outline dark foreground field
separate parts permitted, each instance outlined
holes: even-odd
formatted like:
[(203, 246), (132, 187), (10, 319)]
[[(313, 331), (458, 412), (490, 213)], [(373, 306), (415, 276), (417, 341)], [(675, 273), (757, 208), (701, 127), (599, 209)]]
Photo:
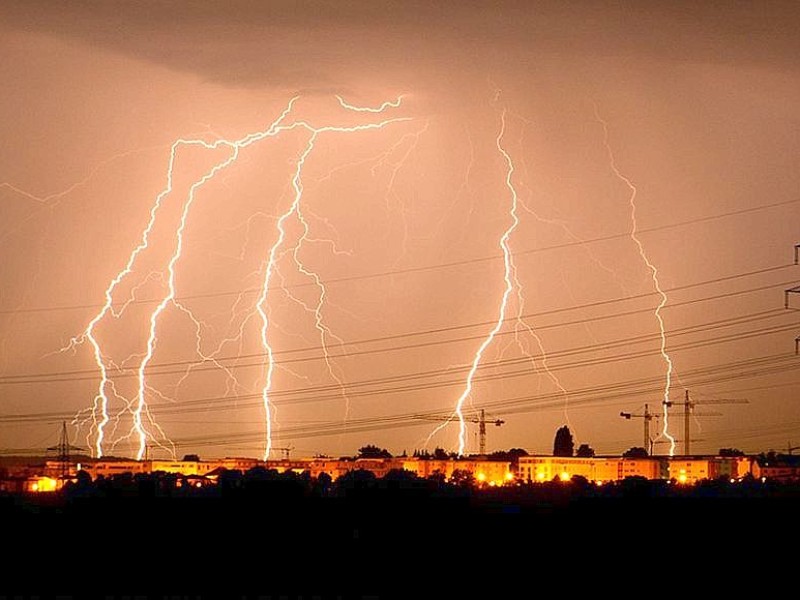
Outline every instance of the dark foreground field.
[(3, 554), (1, 596), (140, 598), (194, 597), (207, 598), (528, 598), (561, 595), (624, 596), (741, 595), (748, 590), (759, 590), (758, 597), (771, 598), (784, 583), (796, 581), (800, 497), (796, 486), (737, 485), (684, 489), (638, 481), (601, 490), (579, 483), (476, 490), (418, 482), (352, 482), (347, 486), (319, 489), (307, 483), (280, 480), (238, 481), (236, 485), (187, 493), (150, 479), (119, 486), (73, 488), (63, 495), (43, 497), (8, 496), (0, 499)]

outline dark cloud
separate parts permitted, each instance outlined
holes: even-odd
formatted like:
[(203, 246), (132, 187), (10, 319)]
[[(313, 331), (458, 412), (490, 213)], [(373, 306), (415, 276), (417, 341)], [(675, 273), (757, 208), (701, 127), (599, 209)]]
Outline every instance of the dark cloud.
[(391, 71), (393, 79), (413, 78), (433, 70), (439, 73), (457, 69), (500, 66), (524, 58), (578, 60), (607, 57), (623, 60), (650, 58), (674, 61), (769, 64), (781, 68), (794, 68), (800, 52), (800, 9), (795, 2), (690, 2), (578, 3), (522, 2), (261, 2), (245, 0), (226, 2), (31, 2), (13, 0), (4, 4), (3, 28), (61, 36), (83, 44), (94, 45), (216, 81), (241, 85), (269, 84), (317, 86), (360, 77), (375, 78)]

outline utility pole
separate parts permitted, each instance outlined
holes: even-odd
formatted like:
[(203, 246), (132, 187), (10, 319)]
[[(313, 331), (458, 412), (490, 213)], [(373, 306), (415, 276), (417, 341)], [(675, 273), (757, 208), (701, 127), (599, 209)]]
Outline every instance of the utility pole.
[(49, 451), (55, 451), (58, 453), (59, 473), (59, 477), (63, 485), (69, 477), (70, 473), (70, 450), (84, 451), (84, 448), (70, 445), (66, 425), (66, 421), (62, 421), (62, 425), (60, 437), (58, 445), (46, 448)]
[[(796, 286), (785, 290), (785, 308), (790, 310), (790, 305), (789, 298), (790, 294), (800, 294), (800, 286)], [(796, 265), (800, 264), (800, 244), (795, 244), (794, 249), (794, 264)], [(800, 335), (795, 340), (795, 353), (796, 355), (800, 354)]]
[(645, 404), (644, 414), (637, 414), (624, 412), (620, 412), (620, 416), (629, 420), (633, 418), (642, 418), (644, 423), (644, 435), (643, 448), (647, 451), (649, 455), (652, 455), (653, 447), (653, 443), (650, 437), (650, 421), (659, 416), (649, 412), (649, 405)]
[(785, 290), (785, 308), (790, 310), (790, 299), (789, 294), (800, 294), (800, 286), (796, 286)]
[(286, 461), (288, 461), (290, 457), (290, 452), (293, 448), (293, 446), (287, 446), (289, 447), (285, 447), (273, 448), (276, 450), (280, 450), (281, 452), (281, 460)]

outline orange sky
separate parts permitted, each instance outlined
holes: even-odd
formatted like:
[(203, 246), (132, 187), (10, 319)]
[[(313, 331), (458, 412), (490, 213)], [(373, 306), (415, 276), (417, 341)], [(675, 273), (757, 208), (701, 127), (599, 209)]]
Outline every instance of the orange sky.
[[(732, 445), (754, 453), (800, 440), (796, 338), (800, 333), (797, 312), (783, 309), (784, 290), (800, 283), (800, 268), (792, 264), (800, 212), (797, 8), (791, 2), (697, 8), (691, 3), (621, 5), (532, 3), (297, 3), (75, 2), (5, 2), (1, 36), (3, 96), (0, 127), (0, 451), (36, 450), (56, 443), (61, 421), (91, 407), (100, 381), (90, 344), (60, 353), (102, 308), (105, 290), (139, 242), (156, 198), (166, 185), (171, 143), (178, 139), (237, 139), (270, 126), (294, 95), (300, 96), (287, 122), (353, 127), (385, 116), (344, 110), (335, 95), (365, 108), (404, 97), (386, 116), (408, 119), (375, 131), (320, 133), (302, 169), (302, 208), (310, 230), (297, 253), (306, 274), (292, 260), (302, 227), (289, 220), (269, 293), (270, 339), (277, 363), (272, 389), (276, 447), (292, 446), (294, 454), (349, 453), (370, 442), (397, 453), (422, 447), (437, 423), (410, 417), (453, 410), (475, 352), (495, 323), (504, 287), (500, 237), (511, 222), (507, 167), (495, 143), (505, 111), (503, 146), (513, 161), (520, 222), (509, 241), (524, 304), (513, 291), (505, 325), (486, 352), (465, 411), (483, 409), (506, 424), (489, 429), (489, 447), (550, 452), (556, 428), (568, 421), (578, 442), (612, 454), (642, 443), (642, 423), (620, 419), (619, 411), (660, 410), (665, 374), (655, 310), (660, 298), (631, 234), (630, 188), (612, 167), (635, 186), (638, 236), (668, 299), (663, 311), (667, 351), (675, 366), (670, 397), (706, 401), (746, 397), (748, 404), (710, 404), (697, 410), (717, 415), (693, 420), (694, 450), (708, 452)], [(181, 454), (259, 456), (265, 447), (262, 396), (265, 362), (256, 307), (270, 249), (278, 239), (277, 219), (293, 202), (292, 178), (310, 132), (296, 128), (243, 149), (238, 160), (198, 191), (185, 225), (183, 253), (175, 268), (176, 299), (198, 320), (201, 339), (187, 313), (170, 303), (159, 320), (145, 399), (165, 436), (148, 423), (156, 442)], [(114, 293), (115, 307), (134, 297), (119, 319), (103, 318), (96, 330), (116, 390), (104, 453), (130, 455), (136, 451), (127, 404), (136, 397), (136, 368), (145, 353), (150, 313), (164, 295), (180, 210), (191, 187), (226, 151), (183, 147), (176, 158), (172, 191), (159, 214), (148, 249)], [(320, 297), (312, 272), (325, 284), (323, 319), (331, 366), (324, 361), (314, 308)], [(427, 445), (457, 448), (458, 426), (451, 423)], [(97, 436), (87, 424), (72, 429), (74, 443), (93, 448)], [(468, 425), (467, 451), (477, 451), (477, 426)], [(682, 420), (673, 416), (671, 431), (682, 439)], [(217, 351), (218, 364), (201, 360)]]

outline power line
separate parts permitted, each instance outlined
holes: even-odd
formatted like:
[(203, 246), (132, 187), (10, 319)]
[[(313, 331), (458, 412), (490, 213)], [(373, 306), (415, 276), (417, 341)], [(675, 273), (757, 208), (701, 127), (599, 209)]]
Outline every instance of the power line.
[[(275, 441), (301, 439), (377, 431), (418, 426), (424, 423), (418, 419), (420, 412), (383, 417), (367, 417), (345, 424), (340, 421), (333, 421), (310, 427), (306, 426), (287, 428), (277, 432), (273, 437)], [(571, 408), (586, 407), (618, 400), (622, 398), (647, 394), (661, 394), (661, 378), (634, 380), (613, 386), (618, 391), (607, 393), (610, 386), (596, 386), (574, 391), (572, 395), (581, 396), (569, 402)], [(546, 395), (519, 397), (481, 405), (499, 415), (518, 414), (563, 408), (563, 400), (558, 393)], [(230, 446), (237, 442), (263, 442), (263, 432), (258, 431), (232, 433), (175, 439), (175, 447), (200, 447)], [(710, 381), (699, 380), (691, 385), (704, 384), (756, 376), (768, 372), (763, 370), (742, 371), (743, 363), (756, 361), (741, 361), (727, 366), (735, 371), (726, 377)], [(776, 355), (757, 360), (763, 364), (770, 360), (793, 358), (793, 355)], [(448, 411), (430, 411), (424, 414), (444, 416)], [(798, 361), (792, 360), (790, 369), (800, 368)], [(685, 373), (685, 377), (692, 377), (695, 373)], [(649, 382), (651, 387), (640, 387)], [(598, 396), (597, 391), (605, 392)], [(509, 407), (502, 411), (502, 406)]]
[[(323, 280), (322, 283), (327, 286), (340, 283), (444, 269), (473, 264), (502, 260), (501, 254), (491, 256), (417, 267)], [(639, 233), (651, 233), (710, 221), (798, 203), (800, 198), (692, 219), (686, 221), (639, 230)], [(565, 248), (621, 239), (628, 239), (631, 232), (626, 232), (584, 240), (569, 242), (533, 249), (511, 252), (514, 257)], [(101, 304), (90, 304), (48, 307), (38, 307), (0, 310), (0, 314), (17, 314), (92, 309), (101, 308)], [(176, 301), (260, 293), (261, 288), (248, 288), (243, 290), (187, 295), (176, 297)], [(152, 304), (160, 302), (160, 299), (132, 299), (125, 304)], [(271, 289), (310, 287), (317, 284), (309, 282), (276, 287)]]
[[(419, 419), (420, 413), (409, 413), (404, 415), (395, 415), (387, 417), (369, 417), (350, 422), (345, 425), (340, 421), (333, 421), (322, 426), (287, 428), (279, 430), (272, 439), (303, 439), (313, 437), (329, 436), (418, 426), (422, 423)], [(495, 414), (506, 415), (526, 413), (561, 408), (564, 401), (552, 393), (549, 402), (531, 396), (492, 403), (486, 403), (481, 405)], [(263, 439), (263, 432), (242, 432), (174, 439), (176, 446), (196, 445), (201, 446), (218, 446), (228, 445), (232, 442)], [(644, 391), (655, 394), (661, 391), (660, 380), (654, 380), (655, 385), (648, 389), (622, 390), (613, 394), (605, 394), (599, 397), (581, 398), (570, 402), (571, 408), (608, 402), (633, 395), (640, 395)], [(497, 410), (499, 406), (524, 403), (523, 407), (509, 408), (502, 410)], [(424, 413), (431, 416), (446, 416), (448, 412), (437, 411)], [(739, 379), (746, 374), (739, 372), (732, 376)], [(541, 400), (536, 404), (531, 404), (531, 400)], [(795, 363), (794, 368), (800, 368), (800, 364)], [(599, 388), (586, 388), (587, 393), (590, 390)]]
[[(659, 334), (645, 334), (640, 336), (599, 343), (593, 346), (583, 346), (578, 348), (548, 353), (545, 358), (552, 359), (590, 351), (594, 348), (608, 349), (622, 345), (627, 345), (660, 339)], [(714, 321), (710, 327), (697, 326), (675, 330), (672, 337), (717, 329), (721, 327), (734, 326), (761, 319), (760, 315), (783, 316), (783, 311), (776, 310), (756, 313), (754, 317), (746, 320), (741, 317), (730, 319), (728, 323)], [(328, 359), (367, 354), (373, 354), (404, 349), (417, 348), (473, 340), (483, 336), (469, 337), (384, 349), (329, 355)], [(696, 348), (718, 340), (742, 339), (756, 335), (782, 332), (797, 327), (793, 323), (788, 325), (761, 329), (725, 337), (695, 343)], [(52, 383), (89, 380), (94, 380), (96, 375), (84, 377), (70, 377), (46, 379), (40, 378), (28, 380), (16, 379), (4, 382), (0, 380), (0, 384)], [(545, 357), (545, 355), (530, 355), (524, 357), (483, 364), (481, 369), (502, 364), (521, 364)], [(284, 360), (277, 364), (284, 364), (322, 360), (325, 356)], [(150, 372), (149, 376), (164, 375), (185, 374), (186, 370)], [(262, 367), (261, 363), (230, 365), (228, 369), (239, 368)], [(214, 370), (218, 367), (197, 367), (194, 371)], [(129, 372), (117, 374), (118, 378), (136, 376)], [(446, 369), (447, 373), (460, 372), (462, 368)], [(690, 346), (670, 346), (674, 350), (680, 350)], [(327, 389), (339, 389), (339, 385), (329, 384)], [(273, 398), (281, 395), (280, 390), (272, 393)], [(501, 332), (501, 335), (510, 335), (516, 332)], [(626, 356), (618, 356), (614, 359), (624, 358)], [(643, 351), (645, 356), (650, 351)]]
[[(692, 370), (682, 374), (683, 379), (690, 380), (693, 386), (790, 371), (800, 367), (800, 362), (792, 355), (773, 355)], [(260, 393), (247, 396), (237, 396), (217, 399), (207, 399), (183, 402), (179, 405), (164, 405), (151, 407), (153, 413), (159, 416), (166, 414), (189, 414), (197, 412), (213, 412), (260, 407), (262, 402), (241, 402), (245, 398), (260, 399)], [(571, 407), (577, 399), (586, 394), (603, 394), (624, 392), (623, 396), (658, 392), (662, 383), (661, 377), (643, 379), (570, 390), (568, 403)], [(553, 405), (565, 406), (564, 393), (556, 392), (548, 395), (527, 396), (480, 404), (498, 414), (513, 414), (518, 411), (500, 411), (501, 407), (528, 403), (532, 398), (555, 401)], [(374, 390), (352, 393), (351, 397), (379, 396), (384, 398), (387, 394), (414, 391), (421, 391), (462, 384), (459, 380), (425, 383), (420, 385)], [(341, 399), (340, 394), (335, 394), (274, 400), (276, 406)], [(33, 421), (40, 417), (49, 420), (70, 416), (57, 413), (42, 415), (33, 413), (28, 415), (11, 415), (0, 418), (0, 422), (18, 422)], [(514, 376), (521, 373), (530, 374), (530, 372), (500, 373), (491, 377), (479, 378), (483, 381)], [(433, 413), (437, 415), (448, 414), (450, 409)], [(733, 370), (734, 374), (724, 375), (726, 370)], [(232, 407), (225, 403), (235, 402), (238, 406)]]
[[(170, 412), (162, 411), (159, 414), (159, 422), (162, 424), (170, 424), (174, 423), (191, 424), (250, 424), (251, 420), (223, 421), (218, 419), (210, 420), (200, 420), (196, 419), (188, 420), (163, 418), (163, 415), (178, 414), (184, 414), (184, 412), (179, 410), (169, 411)], [(769, 390), (787, 387), (796, 387), (800, 386), (800, 382), (792, 382), (759, 386), (739, 387), (735, 388), (735, 393), (743, 394), (748, 392)], [(652, 387), (653, 393), (663, 390), (663, 388)], [(314, 421), (303, 421), (303, 423), (323, 423), (320, 421), (316, 420)], [(703, 385), (711, 385), (716, 382), (704, 382)], [(282, 424), (287, 421), (281, 420)], [(196, 411), (187, 411), (191, 413)], [(252, 407), (257, 405), (249, 405)]]
[[(56, 382), (96, 379), (97, 375), (96, 369), (84, 369), (80, 370), (58, 371), (37, 374), (33, 373), (0, 376), (0, 385), (27, 379), (32, 381), (21, 381), (28, 383), (39, 382), (39, 378), (52, 377), (61, 377), (84, 374), (88, 377), (78, 377), (67, 379), (47, 379), (40, 382)], [(495, 322), (481, 322), (372, 338), (344, 343), (348, 346), (355, 346), (411, 337), (430, 335), (490, 325)], [(474, 336), (373, 350), (344, 352), (334, 355), (329, 355), (328, 358), (340, 358), (360, 355), (418, 348), (447, 343), (454, 343), (484, 338), (483, 334)], [(531, 319), (572, 310), (578, 310), (652, 296), (653, 293), (596, 302), (578, 306), (522, 315), (520, 319)], [(787, 284), (779, 283), (771, 285), (762, 286), (669, 304), (664, 308), (673, 308), (765, 290)], [(608, 315), (589, 317), (560, 324), (554, 324), (534, 327), (538, 330), (561, 326), (583, 324), (653, 311), (650, 307)], [(159, 368), (184, 365), (200, 365), (211, 361), (199, 360), (188, 360), (153, 364), (147, 374), (174, 374), (176, 371), (155, 371)], [(773, 267), (771, 268), (664, 290), (669, 292), (729, 280), (786, 267)], [(250, 358), (265, 358), (264, 353), (253, 353), (229, 357), (220, 357), (213, 359), (219, 363), (226, 361), (238, 361)], [(319, 346), (273, 352), (274, 356), (320, 351)], [(281, 361), (282, 364), (312, 360), (324, 360), (324, 356)], [(136, 375), (133, 371), (122, 371), (116, 377), (131, 377)], [(217, 369), (216, 365), (194, 368), (197, 371)], [(241, 368), (249, 366), (261, 366), (261, 363), (247, 365), (231, 365), (230, 368)], [(516, 317), (506, 318), (505, 323), (518, 321)]]
[[(452, 379), (441, 381), (423, 382), (444, 375), (454, 375), (462, 372), (469, 367), (461, 366), (370, 379), (346, 383), (344, 388), (353, 397), (424, 390), (460, 385), (462, 379)], [(214, 403), (213, 410), (231, 409), (224, 404), (239, 403), (238, 408), (249, 406), (240, 400), (261, 398), (261, 394), (250, 394), (182, 401), (177, 406), (152, 404), (152, 410), (162, 413), (165, 408), (183, 412), (212, 410), (208, 405)], [(779, 333), (794, 328), (793, 324), (754, 329), (672, 346), (670, 351), (679, 351), (732, 341), (738, 341), (771, 333)], [(592, 353), (656, 340), (660, 337), (656, 334), (646, 334), (641, 336), (632, 337), (554, 352), (548, 355), (550, 360)], [(327, 384), (299, 389), (273, 392), (273, 400), (280, 405), (282, 398), (302, 397), (311, 395), (312, 401), (339, 400), (342, 389), (339, 385)], [(601, 357), (591, 357), (552, 366), (551, 370), (558, 371), (652, 357), (650, 349)], [(783, 312), (773, 315), (771, 310), (741, 317), (716, 321), (706, 325), (686, 327), (675, 331), (674, 337), (697, 334), (725, 327), (731, 327), (760, 320), (764, 317), (781, 316)], [(529, 364), (542, 356), (527, 356), (484, 363), (481, 372), (487, 373), (497, 368)], [(46, 420), (68, 418), (68, 414), (57, 412), (0, 416), (0, 422), (21, 421), (34, 418)], [(486, 381), (538, 374), (526, 368), (521, 370), (507, 371), (479, 376), (475, 381)], [(394, 386), (357, 392), (358, 388), (367, 388), (388, 384)], [(395, 384), (415, 382), (420, 380), (424, 383), (399, 387)]]

